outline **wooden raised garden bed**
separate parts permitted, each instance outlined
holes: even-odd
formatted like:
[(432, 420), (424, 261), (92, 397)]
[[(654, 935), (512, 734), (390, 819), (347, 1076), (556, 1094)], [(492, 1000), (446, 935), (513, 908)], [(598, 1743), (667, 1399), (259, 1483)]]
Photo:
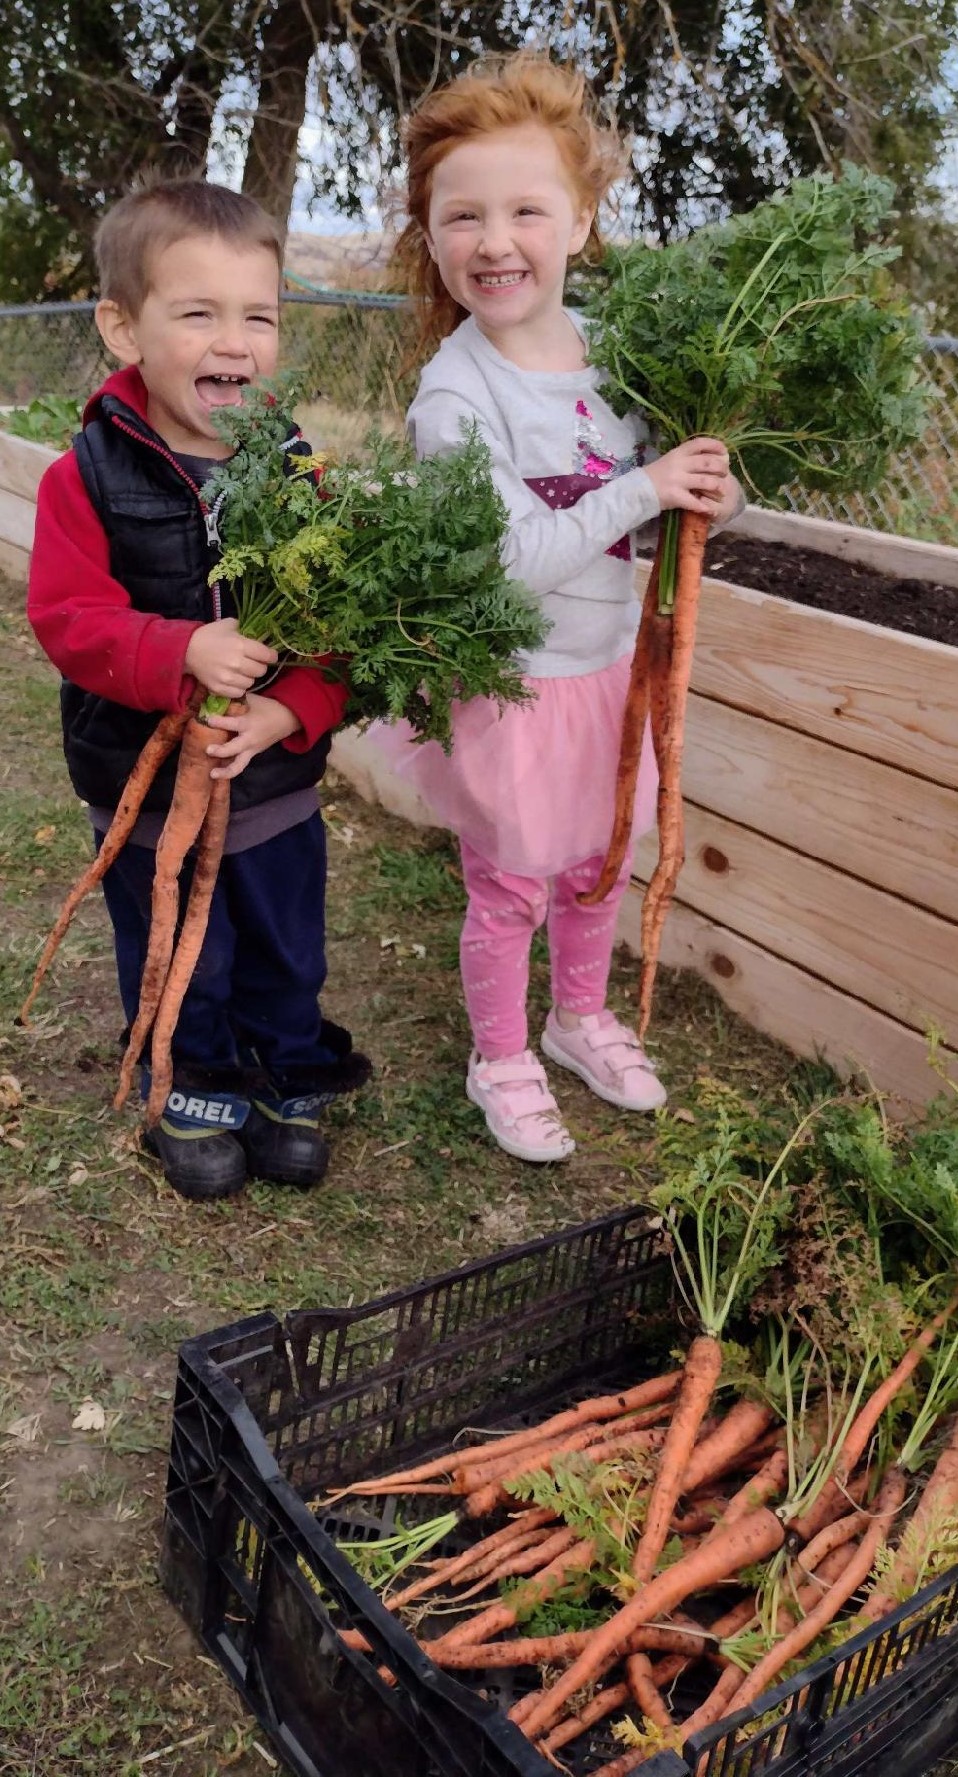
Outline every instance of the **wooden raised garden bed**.
[[(806, 1055), (820, 1051), (839, 1071), (864, 1070), (877, 1085), (918, 1103), (941, 1086), (927, 1062), (927, 1032), (934, 1026), (950, 1050), (958, 1051), (958, 650), (948, 645), (709, 578), (705, 584), (692, 685), (684, 773), (687, 819), (687, 857), (664, 937), (663, 962), (702, 973), (746, 1019)], [(924, 545), (823, 522), (749, 510), (738, 532), (846, 557), (895, 576), (952, 588), (958, 622), (958, 549)], [(625, 902), (620, 935), (637, 948), (642, 887), (655, 859), (654, 837), (637, 848), (635, 889)]]
[(42, 474), (59, 453), (24, 439), (20, 439), (2, 430), (2, 415), (0, 415), (0, 569), (19, 581), (26, 578), (34, 530), (36, 493)]

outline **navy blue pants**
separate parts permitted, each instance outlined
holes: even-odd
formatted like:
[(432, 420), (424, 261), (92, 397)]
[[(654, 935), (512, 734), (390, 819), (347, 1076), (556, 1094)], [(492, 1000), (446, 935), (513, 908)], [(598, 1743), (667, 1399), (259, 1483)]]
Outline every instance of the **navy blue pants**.
[[(182, 1007), (172, 1045), (173, 1064), (226, 1071), (255, 1059), (278, 1081), (297, 1070), (329, 1064), (337, 1058), (323, 1043), (319, 995), (326, 978), (325, 938), (326, 834), (319, 811), (314, 816), (256, 847), (223, 858), (214, 891), (205, 941)], [(135, 1019), (147, 946), (155, 856), (151, 849), (128, 843), (104, 877), (103, 890), (113, 927), (120, 992), (127, 1021)], [(181, 918), (192, 873), (191, 858), (181, 877)]]

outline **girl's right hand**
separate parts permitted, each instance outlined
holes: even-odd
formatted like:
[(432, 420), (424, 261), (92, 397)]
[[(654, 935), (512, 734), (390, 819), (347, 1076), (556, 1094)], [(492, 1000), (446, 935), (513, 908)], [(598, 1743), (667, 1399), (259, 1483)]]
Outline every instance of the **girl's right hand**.
[(701, 514), (713, 519), (729, 487), (730, 475), (728, 450), (720, 440), (708, 437), (689, 439), (643, 467), (655, 488), (662, 511), (677, 508)]
[(209, 692), (236, 700), (241, 699), (268, 667), (279, 659), (276, 650), (262, 643), (240, 635), (236, 617), (229, 617), (204, 624), (194, 632), (187, 647), (184, 662), (185, 671), (190, 674)]

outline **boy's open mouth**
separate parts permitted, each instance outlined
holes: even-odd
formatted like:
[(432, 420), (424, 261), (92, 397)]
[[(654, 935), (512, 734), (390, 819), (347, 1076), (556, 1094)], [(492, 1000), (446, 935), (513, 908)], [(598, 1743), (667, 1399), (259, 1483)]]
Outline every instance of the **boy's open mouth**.
[(200, 398), (207, 406), (212, 407), (242, 404), (242, 390), (250, 383), (250, 378), (244, 374), (223, 374), (204, 375), (196, 379), (195, 387)]

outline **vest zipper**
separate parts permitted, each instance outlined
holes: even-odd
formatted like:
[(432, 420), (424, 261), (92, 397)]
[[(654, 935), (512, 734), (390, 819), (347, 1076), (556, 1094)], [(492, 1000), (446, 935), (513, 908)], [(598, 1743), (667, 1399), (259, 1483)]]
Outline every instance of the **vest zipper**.
[[(117, 415), (110, 414), (110, 422), (137, 442), (148, 447), (172, 466), (177, 474), (186, 484), (195, 496), (204, 522), (207, 544), (211, 549), (219, 546), (218, 517), (222, 496), (212, 508), (204, 497), (202, 491), (172, 453), (160, 443), (139, 433)], [(218, 579), (210, 587), (214, 621), (222, 618), (222, 594)]]

